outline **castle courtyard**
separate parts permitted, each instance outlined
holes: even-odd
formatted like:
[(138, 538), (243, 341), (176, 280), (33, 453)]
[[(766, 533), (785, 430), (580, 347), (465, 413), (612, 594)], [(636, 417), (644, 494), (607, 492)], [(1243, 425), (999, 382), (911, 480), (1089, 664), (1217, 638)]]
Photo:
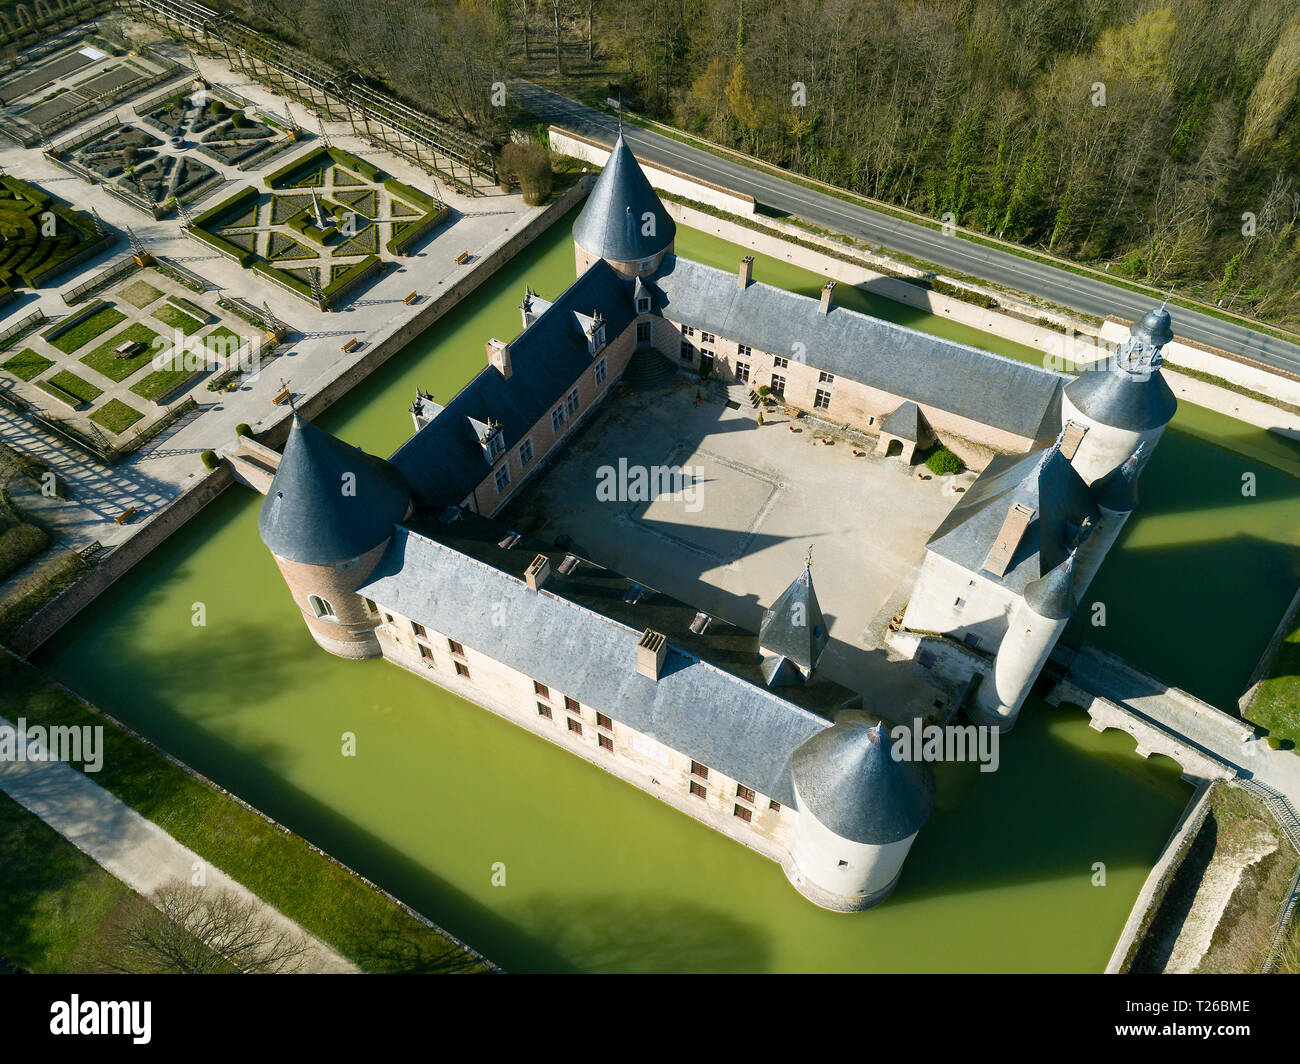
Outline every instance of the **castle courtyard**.
[[(836, 436), (831, 446), (818, 442), (832, 432), (824, 423), (770, 412), (761, 427), (752, 408), (731, 409), (713, 397), (696, 404), (694, 382), (683, 381), (676, 390), (613, 397), (577, 429), (557, 456), (498, 515), (514, 527), (545, 540), (569, 535), (575, 552), (749, 630), (758, 630), (764, 609), (785, 589), (812, 547), (814, 573), (831, 640), (820, 666), (827, 675), (856, 690), (875, 693), (876, 710), (888, 716), (891, 704), (929, 705), (935, 696), (910, 662), (889, 662), (868, 630), (888, 607), (902, 608), (912, 570), (923, 555), (926, 541), (960, 496), (945, 492), (944, 483), (967, 484), (973, 476), (921, 479), (926, 469), (872, 454), (868, 445)], [(638, 468), (661, 477), (659, 497), (647, 497), (635, 477)], [(614, 500), (602, 486), (603, 481), (618, 486)], [(681, 469), (681, 479), (671, 482), (667, 470)]]

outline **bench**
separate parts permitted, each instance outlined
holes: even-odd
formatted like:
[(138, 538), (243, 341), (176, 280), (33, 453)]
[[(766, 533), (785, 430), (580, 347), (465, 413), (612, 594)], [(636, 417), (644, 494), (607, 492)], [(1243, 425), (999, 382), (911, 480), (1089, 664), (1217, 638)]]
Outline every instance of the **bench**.
[(419, 297), (418, 292), (414, 291), (404, 298), (403, 302), (408, 305), (416, 302)]
[(289, 400), (291, 394), (290, 390), (286, 388), (275, 397), (272, 402), (276, 405), (282, 405)]
[(470, 257), (470, 253), (466, 251), (461, 252), (456, 258), (454, 263), (458, 265), (466, 263)]
[(125, 524), (137, 513), (137, 507), (133, 505), (114, 518), (115, 523), (120, 526)]
[(350, 353), (359, 347), (361, 342), (359, 339), (354, 337), (342, 346), (341, 350), (345, 353)]

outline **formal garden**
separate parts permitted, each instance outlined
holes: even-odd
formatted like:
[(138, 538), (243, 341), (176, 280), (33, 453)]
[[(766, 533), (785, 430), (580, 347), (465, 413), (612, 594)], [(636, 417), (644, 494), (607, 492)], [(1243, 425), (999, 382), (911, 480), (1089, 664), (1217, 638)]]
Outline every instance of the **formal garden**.
[(103, 231), (91, 216), (73, 209), (35, 185), (3, 174), (0, 178), (0, 306), (9, 301), (17, 287), (40, 288), (46, 286), (68, 269), (100, 252), (116, 239), (111, 232)]
[(265, 177), (264, 187), (246, 187), (195, 218), (189, 234), (269, 281), (317, 305), (329, 308), (339, 305), (386, 267), (411, 253), (420, 241), (445, 221), (451, 213), (445, 204), (342, 149), (322, 145)]

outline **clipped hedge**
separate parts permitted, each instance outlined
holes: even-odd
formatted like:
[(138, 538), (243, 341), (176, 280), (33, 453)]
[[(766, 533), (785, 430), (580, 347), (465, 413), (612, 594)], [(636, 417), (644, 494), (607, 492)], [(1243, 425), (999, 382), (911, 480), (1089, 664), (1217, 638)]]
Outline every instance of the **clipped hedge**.
[(194, 219), (194, 227), (206, 229), (208, 225), (232, 212), (237, 208), (244, 208), (255, 202), (261, 196), (259, 191), (256, 187), (250, 186), (241, 190), (209, 209), (203, 212)]
[(219, 236), (199, 228), (197, 224), (188, 231), (191, 236), (222, 254), (234, 259), (241, 267), (248, 268), (256, 265), (258, 258), (255, 252), (246, 250)]
[(397, 255), (405, 254), (408, 248), (416, 241), (446, 220), (450, 213), (450, 209), (443, 205), (439, 210), (428, 213), (424, 215), (400, 234), (391, 238), (385, 245), (386, 249), (390, 254)]

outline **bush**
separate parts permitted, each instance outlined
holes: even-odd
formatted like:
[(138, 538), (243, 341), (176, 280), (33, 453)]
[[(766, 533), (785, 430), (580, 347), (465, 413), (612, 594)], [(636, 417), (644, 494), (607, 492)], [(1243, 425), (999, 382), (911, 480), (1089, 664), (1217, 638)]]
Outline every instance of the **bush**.
[(925, 460), (925, 464), (930, 471), (937, 475), (952, 474), (960, 472), (964, 466), (960, 458), (944, 446), (940, 445), (931, 452)]
[(520, 142), (512, 141), (502, 149), (499, 161), (502, 181), (507, 180), (509, 175), (519, 182), (525, 203), (531, 206), (538, 206), (548, 199), (552, 191), (553, 177), (549, 151), (535, 142)]
[(1276, 736), (1269, 735), (1266, 740), (1269, 747), (1274, 750), (1278, 750), (1282, 748), (1283, 744), (1283, 740)]
[(762, 385), (757, 389), (759, 396), (765, 399), (771, 394), (771, 388), (767, 385)]
[(252, 437), (253, 434), (250, 426), (246, 423), (241, 423), (236, 426), (236, 435), (239, 437)]
[(213, 470), (220, 466), (220, 461), (213, 450), (204, 450), (201, 455), (201, 459), (206, 469)]
[(247, 128), (250, 124), (249, 120), (241, 110), (240, 112), (234, 112), (231, 117), (231, 122), (233, 127), (238, 129)]

